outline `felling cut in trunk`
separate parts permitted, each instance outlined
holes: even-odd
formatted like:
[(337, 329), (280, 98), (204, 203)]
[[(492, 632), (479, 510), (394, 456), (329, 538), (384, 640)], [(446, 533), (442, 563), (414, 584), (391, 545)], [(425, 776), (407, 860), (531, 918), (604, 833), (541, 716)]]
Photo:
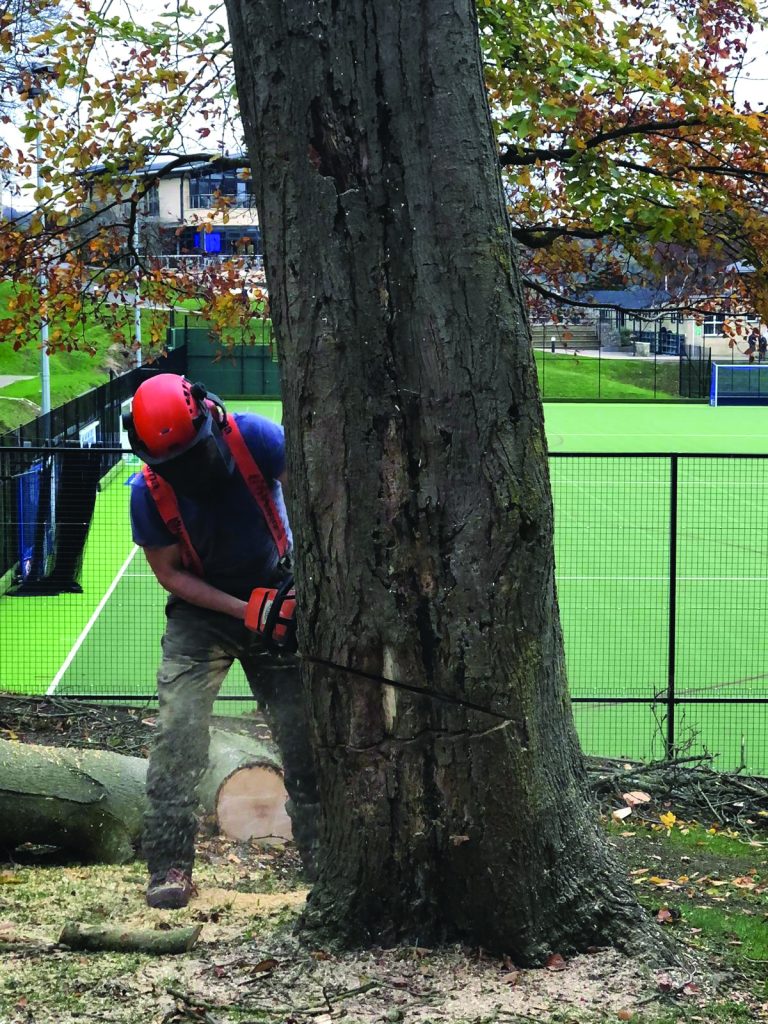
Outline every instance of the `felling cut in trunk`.
[[(84, 750), (23, 744), (0, 740), (0, 849), (12, 850), (26, 843), (59, 847), (87, 861), (122, 863), (134, 858), (138, 849), (146, 804), (145, 785), (147, 762), (143, 758), (130, 757), (104, 750)], [(233, 838), (291, 838), (290, 821), (285, 811), (286, 792), (283, 784), (280, 758), (271, 743), (219, 730), (212, 730), (209, 766), (198, 788), (204, 812), (215, 816), (220, 830)]]

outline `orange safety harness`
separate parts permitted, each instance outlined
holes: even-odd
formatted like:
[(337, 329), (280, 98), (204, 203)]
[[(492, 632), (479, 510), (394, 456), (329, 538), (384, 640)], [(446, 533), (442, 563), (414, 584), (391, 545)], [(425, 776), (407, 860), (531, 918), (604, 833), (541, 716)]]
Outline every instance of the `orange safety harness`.
[[(277, 548), (279, 559), (284, 559), (288, 550), (288, 538), (284, 525), (264, 476), (249, 449), (236, 422), (229, 418), (221, 428), (221, 433), (250, 492), (260, 509)], [(151, 469), (147, 464), (143, 466), (143, 475), (163, 522), (180, 544), (182, 561), (185, 568), (201, 578), (204, 574), (201, 560), (194, 547), (182, 518), (177, 497), (171, 485)]]

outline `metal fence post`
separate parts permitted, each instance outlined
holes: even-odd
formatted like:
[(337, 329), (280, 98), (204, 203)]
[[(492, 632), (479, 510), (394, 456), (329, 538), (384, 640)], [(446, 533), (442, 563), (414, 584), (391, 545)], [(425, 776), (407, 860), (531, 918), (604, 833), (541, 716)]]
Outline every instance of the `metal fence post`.
[(668, 656), (667, 709), (665, 752), (667, 760), (673, 758), (675, 750), (675, 716), (676, 706), (675, 683), (676, 659), (677, 572), (678, 510), (678, 456), (674, 454), (670, 456), (670, 498), (669, 539), (669, 603), (668, 626)]

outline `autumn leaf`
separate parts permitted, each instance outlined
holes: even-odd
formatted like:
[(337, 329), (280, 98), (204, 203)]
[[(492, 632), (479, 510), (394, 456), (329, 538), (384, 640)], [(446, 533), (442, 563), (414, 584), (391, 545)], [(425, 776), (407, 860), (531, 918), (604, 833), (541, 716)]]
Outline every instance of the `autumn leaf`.
[(278, 961), (273, 958), (265, 958), (249, 969), (252, 974), (265, 973), (274, 971), (278, 965)]
[(546, 969), (552, 971), (562, 971), (567, 969), (567, 964), (563, 957), (559, 954), (553, 954), (546, 960), (545, 965)]
[(663, 907), (655, 914), (655, 920), (662, 925), (671, 925), (677, 923), (681, 918), (681, 913), (678, 908)]
[(756, 888), (756, 884), (753, 878), (746, 876), (740, 876), (732, 879), (730, 884), (735, 887), (746, 890), (753, 890)]

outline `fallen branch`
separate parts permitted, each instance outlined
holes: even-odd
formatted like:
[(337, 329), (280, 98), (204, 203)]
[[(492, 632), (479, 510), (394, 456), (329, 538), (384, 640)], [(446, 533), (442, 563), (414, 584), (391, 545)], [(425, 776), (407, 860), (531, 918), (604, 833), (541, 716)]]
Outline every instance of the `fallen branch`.
[[(624, 805), (623, 793), (636, 789), (646, 791), (653, 801), (644, 805), (646, 812), (655, 806), (659, 811), (671, 809), (678, 818), (703, 822), (710, 821), (724, 827), (733, 827), (748, 835), (768, 828), (768, 780), (760, 777), (744, 777), (736, 773), (717, 772), (707, 765), (708, 757), (704, 755), (652, 762), (648, 764), (599, 758), (584, 759), (590, 788), (602, 812), (607, 814)], [(643, 820), (643, 814), (636, 811), (634, 820)]]
[(187, 952), (194, 946), (201, 932), (202, 925), (166, 931), (146, 930), (129, 930), (117, 927), (88, 927), (75, 923), (68, 923), (64, 927), (57, 943), (73, 950), (92, 952), (104, 951), (125, 952), (139, 952), (154, 955), (172, 955)]
[(46, 943), (35, 940), (20, 939), (17, 941), (0, 941), (0, 954), (12, 954), (18, 956), (31, 956), (51, 952), (57, 947), (54, 943)]

